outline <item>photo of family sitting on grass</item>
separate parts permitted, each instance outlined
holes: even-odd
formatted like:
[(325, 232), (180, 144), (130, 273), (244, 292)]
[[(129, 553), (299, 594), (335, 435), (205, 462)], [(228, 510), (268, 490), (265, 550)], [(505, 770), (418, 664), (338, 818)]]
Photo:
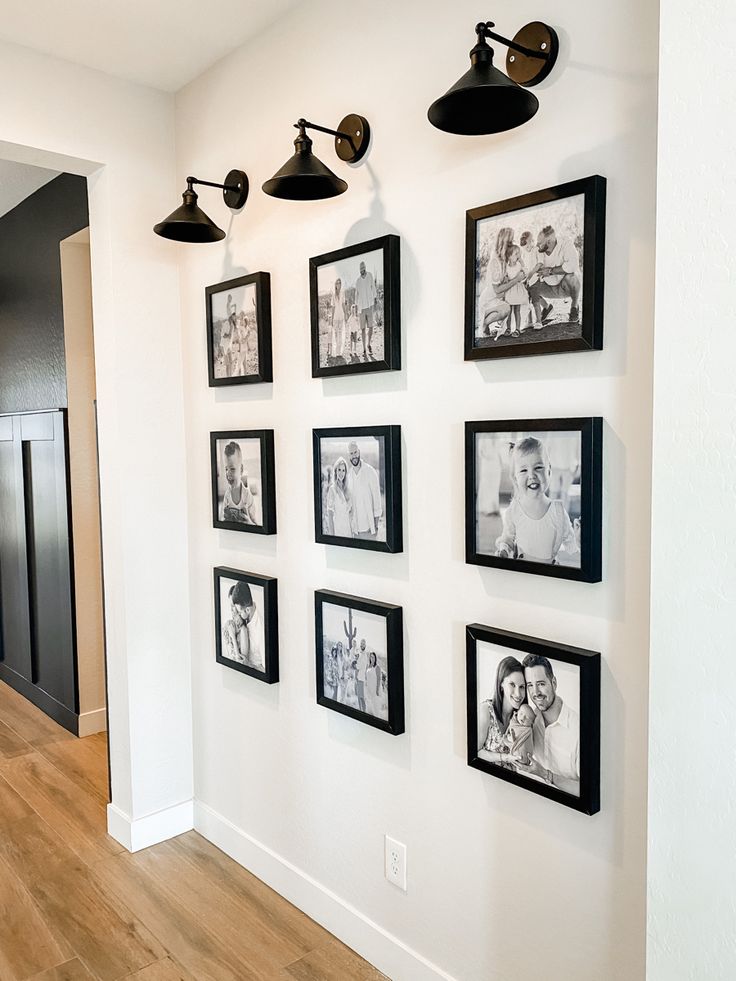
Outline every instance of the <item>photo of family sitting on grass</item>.
[(521, 341), (537, 342), (542, 331), (546, 339), (581, 336), (580, 314), (582, 298), (583, 212), (584, 196), (577, 197), (541, 205), (516, 213), (482, 221), (478, 227), (476, 345), (482, 346)]
[(602, 346), (602, 305), (605, 204), (605, 180), (594, 177), (467, 212), (466, 295), (466, 358), (473, 359), (569, 350), (598, 349)]

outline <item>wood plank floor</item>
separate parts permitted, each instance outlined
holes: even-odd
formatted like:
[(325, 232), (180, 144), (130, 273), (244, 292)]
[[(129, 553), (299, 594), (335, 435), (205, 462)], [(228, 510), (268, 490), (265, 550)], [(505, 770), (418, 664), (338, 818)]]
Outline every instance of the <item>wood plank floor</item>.
[(105, 734), (76, 739), (0, 681), (0, 981), (113, 981), (124, 978), (146, 981), (386, 981), (376, 969), (193, 831), (131, 856), (106, 833), (107, 767)]

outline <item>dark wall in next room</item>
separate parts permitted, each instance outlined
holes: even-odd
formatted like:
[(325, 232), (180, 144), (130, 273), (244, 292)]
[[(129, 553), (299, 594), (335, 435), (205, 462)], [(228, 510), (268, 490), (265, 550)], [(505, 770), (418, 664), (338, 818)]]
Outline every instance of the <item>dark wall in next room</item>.
[(67, 406), (67, 399), (59, 242), (88, 225), (87, 185), (84, 177), (62, 174), (41, 188), (0, 219), (0, 414)]

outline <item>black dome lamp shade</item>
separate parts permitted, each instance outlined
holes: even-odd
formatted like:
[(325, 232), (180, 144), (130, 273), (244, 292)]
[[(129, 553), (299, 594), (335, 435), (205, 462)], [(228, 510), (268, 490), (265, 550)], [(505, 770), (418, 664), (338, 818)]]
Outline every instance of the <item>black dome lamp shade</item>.
[(197, 204), (198, 196), (193, 188), (194, 184), (222, 189), (225, 203), (231, 210), (238, 210), (244, 206), (248, 196), (249, 184), (247, 176), (242, 170), (230, 170), (223, 184), (204, 181), (191, 176), (187, 178), (187, 190), (182, 194), (183, 204), (161, 222), (154, 226), (154, 233), (170, 240), (193, 243), (202, 243), (219, 241), (225, 238), (226, 233), (215, 224)]
[[(493, 32), (494, 23), (486, 22), (476, 25), (477, 43), (470, 52), (471, 68), (440, 98), (431, 105), (428, 111), (429, 121), (437, 128), (450, 133), (465, 135), (483, 135), (503, 132), (521, 125), (533, 117), (537, 111), (539, 103), (535, 95), (527, 90), (548, 76), (555, 63), (559, 48), (559, 41), (554, 29), (540, 22), (527, 23), (511, 41)], [(507, 75), (493, 65), (494, 50), (488, 44), (485, 38), (492, 38), (506, 45), (509, 49), (506, 60)]]
[(313, 142), (305, 131), (309, 128), (335, 136), (335, 151), (341, 160), (352, 163), (358, 162), (366, 153), (370, 140), (370, 126), (365, 118), (356, 114), (349, 114), (341, 122), (337, 131), (300, 119), (294, 125), (299, 131), (294, 143), (295, 152), (272, 178), (263, 184), (263, 191), (271, 196), (291, 200), (315, 200), (331, 198), (343, 193), (348, 187), (347, 183), (336, 175), (313, 154), (312, 149)]

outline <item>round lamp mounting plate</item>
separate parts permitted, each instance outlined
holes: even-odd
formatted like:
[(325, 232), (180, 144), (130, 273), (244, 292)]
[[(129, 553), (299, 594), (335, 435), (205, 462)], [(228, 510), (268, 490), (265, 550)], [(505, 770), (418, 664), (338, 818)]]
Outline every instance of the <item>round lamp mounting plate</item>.
[(232, 210), (240, 210), (245, 204), (247, 200), (249, 191), (249, 183), (247, 175), (242, 170), (231, 170), (227, 175), (223, 183), (229, 187), (236, 187), (238, 190), (223, 190), (223, 196), (225, 204)]
[(350, 114), (343, 118), (337, 128), (342, 133), (349, 134), (352, 139), (348, 140), (340, 136), (335, 136), (335, 150), (339, 158), (345, 162), (354, 163), (358, 162), (366, 154), (370, 140), (370, 125), (365, 117), (355, 114)]
[(513, 81), (524, 87), (531, 87), (543, 81), (549, 74), (554, 66), (559, 50), (559, 39), (554, 29), (541, 22), (533, 22), (524, 26), (512, 39), (515, 43), (546, 56), (544, 60), (530, 57), (509, 48), (506, 59), (506, 72)]

